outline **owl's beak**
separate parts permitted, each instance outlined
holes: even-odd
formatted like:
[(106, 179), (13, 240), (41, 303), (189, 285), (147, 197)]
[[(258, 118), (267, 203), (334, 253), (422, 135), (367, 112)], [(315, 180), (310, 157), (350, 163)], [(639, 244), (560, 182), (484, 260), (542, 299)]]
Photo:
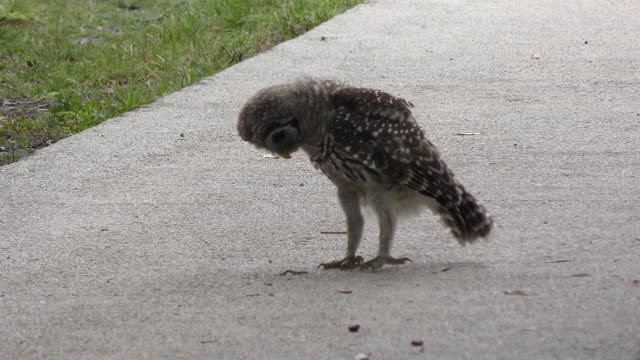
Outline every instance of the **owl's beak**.
[(280, 152), (276, 154), (279, 154), (277, 155), (284, 159), (290, 159), (291, 157), (290, 153), (288, 152)]

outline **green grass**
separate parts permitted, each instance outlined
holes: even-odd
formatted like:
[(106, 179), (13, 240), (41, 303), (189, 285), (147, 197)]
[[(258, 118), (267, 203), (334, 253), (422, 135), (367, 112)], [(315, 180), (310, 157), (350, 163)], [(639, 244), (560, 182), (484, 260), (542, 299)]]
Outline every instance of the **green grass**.
[(3, 100), (35, 100), (46, 111), (33, 112), (34, 105), (0, 115), (0, 163), (14, 161), (32, 148), (36, 148), (96, 125), (105, 120), (148, 103), (160, 96), (177, 90), (290, 38), (294, 37), (362, 1), (360, 0), (0, 0), (0, 106)]

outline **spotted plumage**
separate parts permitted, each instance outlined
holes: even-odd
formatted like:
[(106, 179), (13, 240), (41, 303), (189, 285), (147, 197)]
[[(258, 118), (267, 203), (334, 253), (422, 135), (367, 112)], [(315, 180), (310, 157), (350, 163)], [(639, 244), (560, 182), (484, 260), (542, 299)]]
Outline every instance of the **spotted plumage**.
[[(285, 158), (300, 148), (308, 154), (310, 159), (337, 187), (339, 201), (346, 215), (348, 244), (346, 258), (321, 265), (326, 268), (348, 269), (357, 266), (375, 269), (387, 264), (400, 264), (410, 260), (406, 258), (397, 259), (390, 256), (390, 252), (398, 214), (413, 213), (423, 208), (431, 209), (462, 245), (490, 234), (493, 224), (492, 218), (485, 209), (456, 179), (434, 145), (429, 141), (411, 113), (412, 103), (379, 90), (352, 87), (335, 82), (305, 79), (291, 84), (277, 85), (260, 91), (246, 103), (240, 112), (237, 128), (241, 137), (257, 146), (274, 152)], [(371, 206), (376, 213), (380, 228), (378, 257), (365, 263), (355, 254), (361, 238), (364, 221), (359, 208), (363, 205)]]

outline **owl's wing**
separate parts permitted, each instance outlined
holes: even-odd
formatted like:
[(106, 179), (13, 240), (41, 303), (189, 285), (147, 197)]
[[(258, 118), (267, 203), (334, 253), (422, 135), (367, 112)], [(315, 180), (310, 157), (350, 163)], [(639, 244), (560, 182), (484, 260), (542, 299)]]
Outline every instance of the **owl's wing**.
[(344, 165), (349, 177), (355, 181), (368, 181), (367, 176), (362, 174), (369, 174), (382, 183), (389, 186), (403, 185), (423, 195), (436, 200), (440, 207), (431, 208), (441, 216), (441, 220), (451, 231), (461, 244), (474, 241), (478, 238), (485, 236), (491, 231), (493, 220), (486, 210), (455, 178), (452, 172), (441, 158), (437, 149), (425, 136), (413, 117), (409, 108), (411, 104), (401, 99), (380, 91), (364, 89), (346, 89), (337, 92), (342, 96), (333, 99), (336, 110), (335, 120), (330, 123), (332, 128), (329, 132), (333, 138), (333, 164)]
[(379, 177), (390, 184), (403, 184), (411, 189), (431, 198), (449, 201), (457, 195), (456, 183), (450, 170), (440, 158), (438, 150), (425, 136), (410, 112), (411, 103), (382, 91), (358, 88), (343, 88), (334, 93), (332, 98), (336, 111), (335, 120), (331, 122), (329, 132), (333, 138), (333, 148), (336, 155), (334, 161), (353, 180), (365, 181), (364, 173)]

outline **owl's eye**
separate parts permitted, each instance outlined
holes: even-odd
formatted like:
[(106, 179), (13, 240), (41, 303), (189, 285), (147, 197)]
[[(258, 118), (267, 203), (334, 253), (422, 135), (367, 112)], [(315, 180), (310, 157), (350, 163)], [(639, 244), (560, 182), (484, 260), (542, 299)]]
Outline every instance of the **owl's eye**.
[(285, 139), (286, 135), (286, 131), (285, 129), (281, 129), (272, 134), (272, 141), (276, 144), (281, 142)]
[(271, 138), (272, 143), (276, 144), (281, 142), (286, 139), (291, 129), (296, 129), (294, 130), (299, 131), (299, 126), (298, 121), (295, 117), (291, 117), (285, 122), (275, 122), (269, 125), (265, 131), (266, 135)]
[(273, 124), (268, 128), (269, 132), (266, 137), (264, 143), (265, 148), (277, 153), (289, 153), (297, 150), (300, 140), (300, 131), (298, 127), (298, 121), (293, 117), (284, 122), (281, 122)]
[(276, 131), (283, 126), (282, 124), (277, 122), (274, 122), (270, 124), (269, 125), (265, 130), (264, 133), (265, 137), (273, 134), (274, 131)]

